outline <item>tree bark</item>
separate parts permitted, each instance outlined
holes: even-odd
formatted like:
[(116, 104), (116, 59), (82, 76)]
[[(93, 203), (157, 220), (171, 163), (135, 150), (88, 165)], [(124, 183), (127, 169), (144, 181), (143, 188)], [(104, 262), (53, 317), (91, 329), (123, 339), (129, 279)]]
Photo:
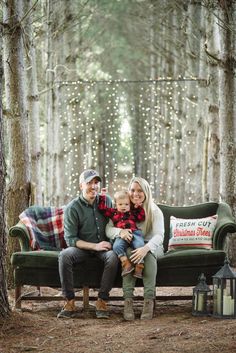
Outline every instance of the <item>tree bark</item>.
[[(33, 15), (32, 15), (27, 17), (26, 22), (25, 30), (27, 34), (28, 42), (28, 51), (26, 56), (28, 59), (28, 64), (30, 69), (28, 69), (28, 86), (27, 99), (29, 115), (29, 143), (31, 166), (31, 184), (32, 186), (30, 203), (33, 204), (42, 205), (42, 194), (41, 171), (41, 159), (40, 136), (40, 126), (39, 115), (40, 105), (38, 87), (38, 81), (37, 66), (35, 40), (33, 33), (32, 22)], [(29, 11), (34, 14), (36, 10), (33, 0), (25, 0), (24, 3), (24, 13), (29, 13)]]
[(219, 4), (219, 15), (223, 25), (219, 27), (221, 52), (220, 58), (221, 60), (219, 80), (219, 100), (220, 132), (220, 192), (222, 200), (226, 202), (236, 211), (236, 204), (235, 191), (236, 177), (235, 160), (236, 150), (234, 132), (236, 116), (235, 99), (236, 92), (235, 79), (235, 71), (236, 55), (234, 43), (235, 39), (233, 18), (233, 14), (236, 10), (236, 5), (234, 1), (221, 1)]
[[(205, 50), (207, 55), (208, 84), (209, 88), (208, 102), (207, 127), (208, 133), (207, 137), (208, 141), (208, 152), (206, 178), (206, 184), (203, 191), (204, 199), (217, 202), (219, 200), (220, 178), (220, 156), (219, 152), (220, 148), (219, 125), (219, 72), (217, 62), (213, 57), (218, 57), (220, 49), (219, 46), (219, 35), (215, 17), (212, 14), (211, 9), (206, 16), (207, 21)], [(209, 52), (212, 56), (208, 55)]]
[(207, 112), (206, 108), (207, 106), (206, 100), (207, 94), (207, 86), (206, 82), (207, 72), (207, 65), (205, 53), (204, 48), (206, 28), (206, 11), (204, 7), (201, 7), (200, 12), (200, 18), (201, 18), (199, 31), (200, 33), (200, 50), (199, 71), (198, 75), (201, 80), (199, 82), (195, 89), (198, 90), (197, 97), (198, 95), (197, 113), (196, 117), (197, 123), (196, 153), (196, 178), (195, 195), (196, 193), (195, 203), (200, 203), (205, 201), (204, 196), (205, 192), (203, 192), (206, 184), (206, 170), (205, 166), (204, 161), (206, 162), (208, 157), (208, 134), (204, 133), (207, 131), (207, 118), (206, 120)]
[[(197, 198), (196, 191), (196, 184), (199, 183), (199, 177), (197, 174), (196, 162), (199, 151), (196, 150), (197, 128), (197, 121), (196, 117), (197, 113), (198, 97), (196, 93), (196, 82), (191, 81), (186, 83), (187, 91), (187, 98), (185, 106), (186, 115), (185, 134), (186, 138), (185, 147), (186, 156), (185, 175), (185, 204), (189, 204), (194, 203)], [(196, 28), (196, 24), (200, 22), (200, 1), (194, 2), (190, 1), (188, 5), (188, 12), (187, 31), (186, 42), (187, 68), (187, 76), (192, 77), (198, 76), (199, 72), (199, 34)]]
[(51, 205), (51, 201), (53, 197), (53, 186), (54, 160), (53, 152), (54, 150), (54, 120), (53, 111), (54, 93), (53, 89), (54, 75), (55, 73), (53, 69), (53, 43), (52, 39), (53, 31), (53, 1), (45, 0), (46, 16), (45, 36), (46, 54), (46, 76), (45, 78), (47, 90), (45, 100), (45, 113), (46, 111), (45, 120), (45, 137), (44, 160), (45, 169), (44, 192), (44, 203), (47, 207)]
[[(28, 133), (27, 114), (25, 88), (25, 78), (23, 54), (22, 27), (21, 21), (22, 13), (22, 1), (9, 0), (4, 2), (3, 11), (3, 29), (4, 66), (5, 80), (6, 102), (6, 115), (8, 122), (8, 147), (10, 152), (9, 157), (9, 169), (8, 167), (9, 182), (7, 188), (7, 197), (6, 201), (7, 217), (7, 226), (10, 227), (17, 223), (19, 214), (29, 205), (30, 191), (30, 170), (28, 140)], [(8, 245), (7, 270), (9, 276), (8, 281), (11, 286), (13, 279), (12, 269), (10, 271), (10, 257), (17, 247), (15, 241), (9, 240)]]
[[(185, 177), (185, 173), (184, 169), (185, 165), (185, 160), (186, 156), (184, 152), (184, 146), (185, 140), (183, 137), (183, 131), (182, 127), (185, 122), (185, 116), (183, 112), (183, 101), (180, 92), (181, 87), (183, 83), (180, 82), (175, 84), (173, 93), (174, 97), (173, 101), (174, 111), (174, 128), (173, 151), (174, 156), (173, 160), (174, 168), (174, 173), (172, 174), (173, 184), (173, 189), (172, 204), (177, 205), (183, 205), (184, 203)], [(184, 9), (179, 8), (174, 10), (173, 17), (173, 25), (174, 29), (173, 38), (174, 43), (173, 50), (173, 54), (176, 59), (174, 62), (174, 79), (178, 79), (180, 77), (184, 77), (185, 63), (186, 59), (184, 47), (184, 38), (185, 27), (181, 29), (181, 22), (182, 16)]]
[[(0, 51), (0, 319), (9, 316), (10, 310), (7, 293), (6, 278), (5, 266), (6, 246), (6, 233), (5, 212), (5, 208), (6, 186), (6, 169), (4, 147), (4, 141), (3, 134), (4, 126), (3, 128), (2, 107), (2, 78), (3, 74), (2, 59), (2, 55)], [(0, 48), (2, 45), (2, 39), (0, 36)]]
[[(236, 100), (235, 96), (236, 94), (235, 73), (236, 53), (235, 41), (236, 39), (235, 31), (236, 7), (235, 1), (228, 1), (224, 0), (219, 2), (219, 17), (221, 21), (221, 25), (219, 28), (221, 53), (220, 58), (221, 62), (219, 80), (219, 105), (220, 127), (220, 191), (221, 199), (230, 205), (236, 216), (236, 199), (235, 195), (236, 185), (236, 162), (235, 158), (236, 152), (236, 139), (235, 132), (236, 110), (235, 106)], [(228, 238), (227, 249), (229, 260), (235, 264), (236, 252), (236, 233)]]

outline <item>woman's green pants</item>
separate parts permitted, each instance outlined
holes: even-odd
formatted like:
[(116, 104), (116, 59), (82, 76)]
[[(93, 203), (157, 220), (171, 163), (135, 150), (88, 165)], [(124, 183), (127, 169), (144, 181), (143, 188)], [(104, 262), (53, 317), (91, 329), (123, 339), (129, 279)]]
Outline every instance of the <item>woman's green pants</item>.
[[(154, 255), (150, 252), (145, 256), (144, 261), (143, 281), (144, 289), (144, 298), (147, 299), (154, 299), (156, 296), (156, 284), (157, 264), (157, 260)], [(123, 278), (123, 291), (124, 299), (131, 298), (133, 298), (133, 294), (137, 278), (133, 277), (132, 273), (124, 277)]]

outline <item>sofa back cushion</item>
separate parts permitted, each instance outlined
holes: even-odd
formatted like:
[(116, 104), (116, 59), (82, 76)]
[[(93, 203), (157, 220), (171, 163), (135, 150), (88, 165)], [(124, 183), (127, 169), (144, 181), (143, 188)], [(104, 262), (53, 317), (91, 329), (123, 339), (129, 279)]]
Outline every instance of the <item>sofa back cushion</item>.
[(189, 219), (203, 218), (217, 214), (217, 212), (219, 204), (214, 202), (207, 202), (207, 203), (185, 206), (170, 206), (162, 204), (158, 204), (159, 208), (162, 210), (164, 217), (165, 234), (164, 239), (164, 252), (168, 251), (168, 247), (170, 236), (170, 217), (173, 216), (178, 218)]
[(40, 249), (47, 250), (60, 250), (67, 247), (66, 243), (64, 239), (64, 211), (63, 207), (59, 208), (55, 207), (51, 207), (31, 206), (21, 213), (19, 217), (21, 222), (26, 226), (29, 232), (30, 238), (30, 243), (32, 250), (36, 250)]

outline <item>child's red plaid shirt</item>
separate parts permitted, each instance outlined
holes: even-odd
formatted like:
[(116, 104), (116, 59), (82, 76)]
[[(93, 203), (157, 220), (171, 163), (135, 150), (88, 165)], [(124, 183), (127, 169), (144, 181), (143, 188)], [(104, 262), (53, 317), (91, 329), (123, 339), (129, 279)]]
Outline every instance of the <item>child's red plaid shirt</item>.
[(113, 222), (115, 227), (123, 229), (131, 229), (131, 231), (139, 230), (136, 224), (136, 222), (141, 222), (145, 220), (145, 213), (143, 207), (139, 206), (137, 208), (133, 208), (129, 211), (125, 212), (120, 212), (116, 210), (118, 209), (107, 207), (105, 201), (105, 195), (99, 195), (99, 201), (98, 208), (105, 216), (110, 218)]

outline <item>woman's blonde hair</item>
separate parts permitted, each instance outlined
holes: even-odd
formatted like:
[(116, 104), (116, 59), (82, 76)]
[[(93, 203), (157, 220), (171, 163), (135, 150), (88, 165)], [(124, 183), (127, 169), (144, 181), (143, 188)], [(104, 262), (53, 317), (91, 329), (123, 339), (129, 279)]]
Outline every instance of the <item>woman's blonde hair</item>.
[(142, 229), (145, 235), (149, 233), (151, 231), (153, 222), (153, 213), (152, 206), (154, 202), (152, 196), (152, 194), (150, 186), (148, 182), (144, 179), (140, 177), (133, 177), (130, 182), (128, 189), (130, 192), (131, 186), (134, 183), (138, 183), (143, 191), (145, 196), (145, 199), (143, 203), (143, 207), (145, 212), (145, 221), (144, 221)]

